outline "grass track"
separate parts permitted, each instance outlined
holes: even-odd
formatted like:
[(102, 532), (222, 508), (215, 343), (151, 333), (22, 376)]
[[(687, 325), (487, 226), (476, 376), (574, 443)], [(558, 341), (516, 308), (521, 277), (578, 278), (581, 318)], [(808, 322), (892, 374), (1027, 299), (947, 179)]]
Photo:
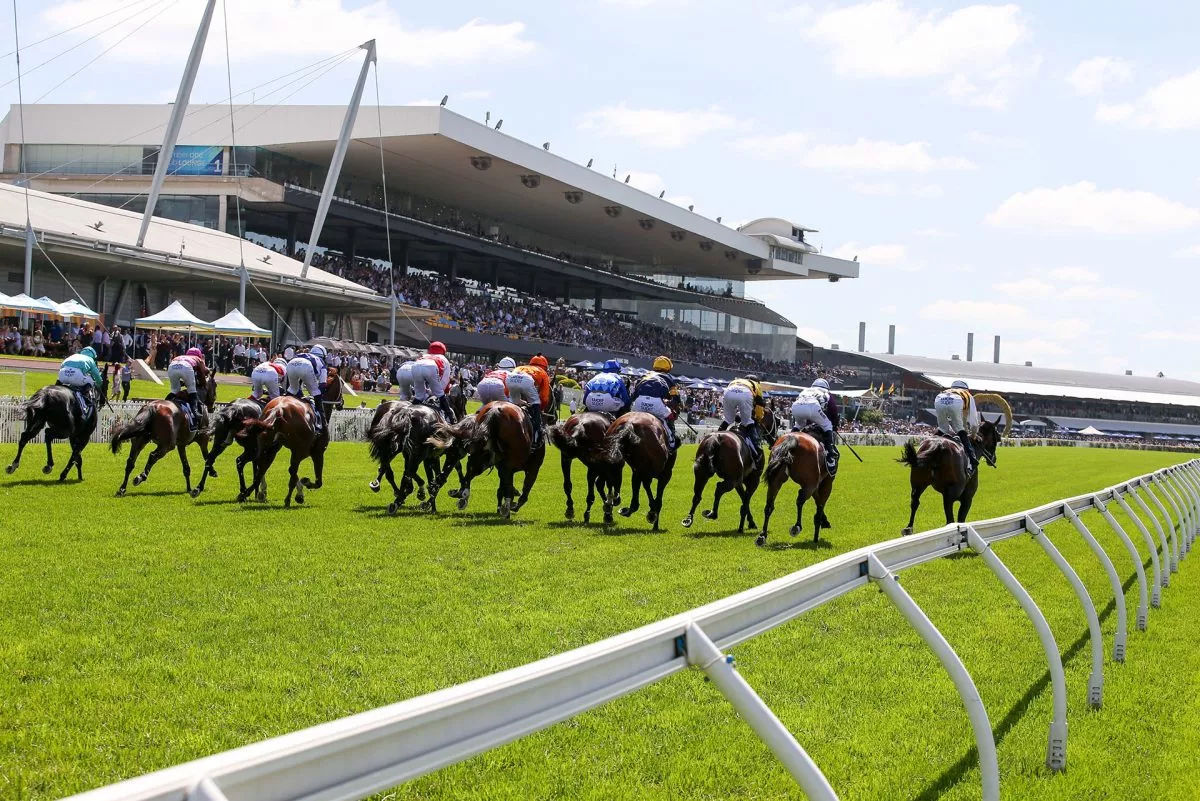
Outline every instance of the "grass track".
[[(41, 451), (31, 450), (19, 475), (0, 479), (0, 799), (56, 797), (458, 683), (600, 639), (766, 581), (846, 550), (895, 536), (907, 515), (907, 481), (892, 448), (862, 448), (865, 465), (846, 459), (828, 512), (835, 526), (818, 548), (810, 545), (811, 506), (801, 541), (789, 539), (791, 489), (786, 492), (766, 550), (730, 532), (736, 509), (726, 505), (721, 522), (679, 527), (690, 493), (689, 448), (684, 451), (663, 511), (668, 532), (651, 536), (643, 519), (623, 520), (611, 531), (563, 521), (558, 461), (551, 456), (530, 504), (509, 524), (488, 515), (495, 476), (482, 478), (467, 513), (383, 515), (386, 497), (366, 490), (374, 471), (361, 444), (332, 446), (323, 489), (310, 493), (306, 508), (280, 509), (283, 471), (273, 471), (272, 506), (233, 504), (232, 459), (198, 502), (184, 497), (176, 457), (164, 458), (145, 485), (113, 499), (123, 461), (92, 445), (86, 453), (85, 484), (49, 485), (39, 473)], [(999, 544), (996, 549), (1041, 604), (1067, 658), (1070, 733), (1067, 773), (1051, 777), (1042, 765), (1051, 705), (1044, 658), (1022, 611), (977, 557), (948, 558), (904, 573), (906, 586), (957, 649), (978, 685), (997, 733), (1004, 797), (1025, 799), (1194, 798), (1200, 795), (1200, 704), (1193, 689), (1200, 674), (1200, 572), (1186, 559), (1144, 634), (1131, 631), (1126, 665), (1106, 663), (1105, 708), (1086, 709), (1087, 629), (1070, 589), (1033, 542), (1019, 538)], [(980, 785), (965, 711), (935, 659), (878, 592), (864, 588), (736, 649), (740, 669), (811, 753), (843, 798), (977, 799)], [(397, 798), (795, 798), (801, 795), (778, 764), (704, 678), (690, 671), (554, 728), (397, 789)], [(1074, 449), (1005, 449), (999, 470), (986, 470), (976, 517), (1000, 514), (1101, 487), (1180, 459), (1172, 454)], [(1077, 568), (1103, 610), (1106, 655), (1115, 623), (1106, 576), (1068, 524), (1057, 523), (1047, 531)], [(1095, 513), (1085, 517), (1128, 581), (1134, 570), (1118, 541)], [(940, 505), (930, 498), (917, 522), (920, 530), (940, 524)], [(0, 446), (0, 461), (8, 463), (15, 446)], [(1127, 596), (1132, 624), (1137, 591)]]

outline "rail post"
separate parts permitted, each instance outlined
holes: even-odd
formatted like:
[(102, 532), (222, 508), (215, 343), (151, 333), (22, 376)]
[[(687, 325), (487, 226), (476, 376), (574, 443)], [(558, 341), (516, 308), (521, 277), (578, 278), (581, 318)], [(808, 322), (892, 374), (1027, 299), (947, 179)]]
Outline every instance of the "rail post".
[(1170, 574), (1178, 570), (1177, 563), (1165, 531), (1161, 524), (1157, 513), (1153, 511), (1138, 491), (1141, 481), (1130, 482), (1131, 495), (1144, 513), (1152, 521), (1161, 544), (1162, 564), (1161, 582), (1164, 588), (1169, 587), (1170, 581)]
[(825, 776), (792, 735), (735, 668), (733, 658), (724, 654), (699, 626), (692, 622), (686, 628), (685, 643), (686, 657), (689, 663), (703, 671), (781, 762), (801, 787), (807, 797), (816, 801), (837, 801), (837, 796)]
[(994, 737), (987, 713), (973, 681), (957, 654), (911, 596), (901, 587), (898, 579), (874, 553), (867, 555), (868, 563), (868, 575), (895, 606), (931, 649), (950, 676), (964, 703), (975, 737), (982, 780), (983, 801), (999, 801), (999, 770)]
[(1113, 659), (1120, 663), (1124, 663), (1127, 634), (1127, 617), (1124, 591), (1119, 577), (1111, 560), (1087, 527), (1068, 503), (1063, 503), (1064, 516), (1071, 522), (1105, 569), (1114, 597), (1117, 616), (1117, 628), (1114, 636)]
[(972, 527), (967, 526), (967, 540), (970, 547), (980, 554), (985, 563), (1016, 599), (1031, 621), (1047, 657), (1052, 688), (1052, 720), (1050, 724), (1046, 762), (1051, 771), (1059, 771), (1065, 768), (1067, 739), (1067, 701), (1065, 677), (1060, 654), (1055, 638), (1041, 610), (1019, 581), (990, 546)]
[(1173, 528), (1177, 533), (1176, 547), (1179, 552), (1180, 562), (1190, 552), (1189, 531), (1188, 533), (1189, 523), (1182, 508), (1177, 500), (1168, 483), (1161, 474), (1155, 474), (1150, 481), (1160, 489), (1175, 514), (1172, 524)]
[[(1129, 520), (1131, 520), (1142, 535), (1143, 541), (1149, 551), (1152, 565), (1153, 583), (1150, 602), (1153, 608), (1160, 608), (1161, 602), (1161, 587), (1165, 585), (1161, 569), (1158, 549), (1148, 529), (1141, 519), (1135, 515), (1120, 491), (1114, 490), (1113, 496), (1116, 501)], [(1126, 484), (1126, 491), (1133, 495), (1133, 489)]]
[(1181, 466), (1171, 473), (1171, 477), (1177, 486), (1184, 499), (1193, 523), (1191, 537), (1194, 542), (1195, 537), (1200, 531), (1200, 497), (1186, 468)]
[(228, 801), (227, 797), (210, 777), (203, 777), (187, 794), (186, 801)]
[(1182, 557), (1173, 521), (1166, 507), (1154, 491), (1152, 483), (1143, 478), (1140, 483), (1150, 498), (1154, 503), (1166, 524), (1167, 531), (1172, 547), (1171, 572), (1178, 572), (1178, 565)]
[[(1109, 510), (1099, 495), (1094, 495), (1092, 500), (1095, 507), (1124, 545), (1134, 563), (1139, 586), (1139, 603), (1136, 619), (1137, 630), (1145, 631), (1148, 624), (1148, 592), (1147, 581), (1142, 560), (1133, 542)], [(1114, 497), (1118, 496), (1114, 490)]]
[(1176, 506), (1179, 517), (1180, 531), (1182, 536), (1183, 550), (1186, 555), (1192, 548), (1195, 527), (1194, 511), (1190, 509), (1186, 498), (1173, 478), (1170, 471), (1162, 471), (1157, 477), (1164, 491)]

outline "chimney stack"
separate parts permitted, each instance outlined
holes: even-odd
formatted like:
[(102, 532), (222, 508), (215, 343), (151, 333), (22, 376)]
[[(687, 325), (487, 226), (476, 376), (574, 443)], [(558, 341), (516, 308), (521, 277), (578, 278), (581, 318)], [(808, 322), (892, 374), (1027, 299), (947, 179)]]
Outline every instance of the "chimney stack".
[(973, 361), (974, 333), (968, 333), (967, 338), (966, 357), (966, 361), (970, 362)]
[(895, 354), (895, 340), (896, 326), (893, 324), (889, 325), (888, 340), (888, 354)]
[(858, 350), (860, 353), (865, 352), (866, 330), (866, 322), (864, 321), (859, 323)]
[(994, 337), (994, 352), (993, 359), (994, 363), (1000, 363), (1000, 344), (1001, 340), (999, 335)]

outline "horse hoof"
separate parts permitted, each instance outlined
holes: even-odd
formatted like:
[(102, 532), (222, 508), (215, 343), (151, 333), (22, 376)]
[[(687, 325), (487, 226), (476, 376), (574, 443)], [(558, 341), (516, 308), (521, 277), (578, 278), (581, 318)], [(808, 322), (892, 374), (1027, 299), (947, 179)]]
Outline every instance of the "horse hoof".
[(286, 508), (290, 508), (291, 504), (291, 500), (285, 498), (284, 507)]
[[(568, 507), (565, 511), (565, 518), (568, 520), (573, 520), (575, 515), (574, 509), (572, 507)], [(585, 517), (586, 519), (586, 512)]]
[(5, 469), (6, 473), (11, 475), (15, 472), (17, 468), (17, 464), (9, 464)]
[(434, 511), (431, 502), (427, 500), (427, 501), (422, 502), (417, 506), (418, 511), (425, 512), (429, 512)]
[(197, 498), (201, 494), (201, 490), (199, 488), (195, 488), (190, 491), (191, 498)]
[(590, 512), (585, 511), (583, 516), (582, 521), (585, 525), (590, 523)]
[(248, 495), (245, 493), (240, 493), (236, 498), (237, 503), (244, 503), (247, 499)]
[(380, 490), (380, 483), (377, 481), (373, 481), (368, 485), (372, 492), (378, 493)]
[(387, 511), (389, 515), (395, 515), (399, 507), (398, 502), (392, 502), (387, 506)]
[(50, 474), (52, 470), (52, 465), (47, 465), (42, 468), (43, 475), (44, 474)]
[(907, 536), (912, 535), (913, 531), (912, 527), (906, 527), (901, 530), (901, 536)]
[(693, 523), (693, 517), (689, 515), (681, 521), (681, 525), (686, 528), (690, 528)]
[(302, 495), (296, 495), (295, 502), (299, 505), (303, 505), (305, 502), (305, 497)]
[(755, 543), (756, 546), (761, 547), (766, 544), (767, 538), (765, 534), (761, 534), (756, 538)]
[(624, 517), (629, 517), (633, 514), (633, 510), (627, 507), (623, 507), (618, 510), (618, 514)]
[(652, 524), (657, 525), (657, 514), (653, 510), (647, 511), (646, 518), (647, 522)]
[(424, 501), (426, 498), (426, 492), (424, 487), (418, 487), (416, 494), (417, 501)]
[(790, 536), (794, 537), (798, 536), (802, 531), (801, 525), (794, 525), (790, 530)]
[(468, 498), (463, 497), (459, 497), (456, 506), (459, 511), (463, 511), (467, 508)]
[(712, 520), (717, 520), (717, 515), (710, 510), (702, 510), (702, 515), (705, 519)]
[(118, 497), (122, 497), (126, 494), (126, 490), (123, 486), (116, 491), (116, 496)]
[(211, 467), (207, 467), (207, 474), (211, 477), (218, 478), (217, 472)]
[(457, 489), (451, 489), (447, 490), (447, 495), (452, 498), (459, 498), (461, 494), (461, 488)]
[(141, 476), (135, 476), (133, 480), (133, 484), (135, 487), (138, 486), (146, 480)]

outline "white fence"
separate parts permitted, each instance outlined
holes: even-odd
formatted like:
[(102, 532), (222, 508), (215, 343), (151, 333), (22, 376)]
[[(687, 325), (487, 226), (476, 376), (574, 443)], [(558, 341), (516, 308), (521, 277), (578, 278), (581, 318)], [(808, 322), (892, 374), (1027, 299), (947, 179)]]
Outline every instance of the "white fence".
[[(955, 652), (896, 579), (899, 571), (968, 549), (978, 552), (1031, 618), (1049, 662), (1053, 702), (1046, 763), (1055, 771), (1065, 767), (1067, 755), (1066, 688), (1059, 649), (1041, 611), (990, 546), (997, 541), (1025, 534), (1038, 543), (1074, 590), (1089, 628), (1092, 664), (1087, 697), (1094, 707), (1102, 703), (1105, 658), (1096, 606), (1082, 581), (1041, 528), (1060, 519), (1069, 520), (1106, 571), (1118, 616), (1111, 659), (1123, 662), (1127, 646), (1126, 598), (1113, 561), (1078, 515), (1095, 508), (1121, 541), (1136, 569), (1138, 589), (1136, 627), (1142, 630), (1181, 559), (1190, 551), (1200, 522), (1200, 462), (1194, 460), (1105, 489), (992, 520), (955, 525), (862, 548), (706, 606), (594, 644), (455, 687), (188, 763), (76, 796), (81, 801), (134, 801), (334, 799), (362, 798), (530, 734), (694, 666), (704, 671), (784, 764), (811, 799), (837, 799), (821, 771), (721, 652), (841, 596), (874, 582), (926, 641), (950, 675), (968, 711), (978, 752), (985, 801), (999, 798), (999, 772), (991, 725), (975, 685)], [(1114, 503), (1130, 517), (1151, 557), (1152, 574), (1147, 578), (1140, 552), (1107, 507)], [(1134, 513), (1134, 506), (1152, 521), (1153, 534)]]

